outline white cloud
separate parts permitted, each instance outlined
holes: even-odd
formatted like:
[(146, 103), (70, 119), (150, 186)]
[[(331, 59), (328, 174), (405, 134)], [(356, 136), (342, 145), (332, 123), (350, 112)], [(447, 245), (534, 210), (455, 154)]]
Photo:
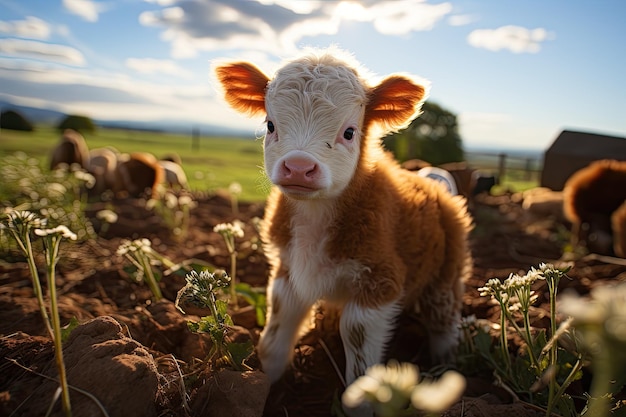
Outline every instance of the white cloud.
[(0, 58), (0, 82), (3, 86), (0, 96), (13, 102), (28, 103), (37, 107), (60, 110), (69, 113), (79, 113), (101, 120), (117, 120), (158, 121), (171, 120), (193, 124), (199, 121), (220, 126), (234, 126), (240, 129), (248, 129), (253, 136), (254, 130), (263, 122), (262, 118), (255, 120), (246, 119), (234, 111), (226, 109), (222, 98), (216, 94), (213, 87), (207, 83), (203, 85), (191, 84), (149, 82), (143, 79), (115, 72), (78, 68), (63, 68), (51, 66), (47, 63)]
[(414, 31), (423, 31), (432, 30), (435, 24), (452, 11), (452, 5), (446, 2), (434, 5), (415, 0), (407, 0), (403, 1), (388, 2), (376, 4), (370, 8), (373, 17), (372, 21), (376, 30), (385, 35), (405, 35)]
[(97, 3), (91, 0), (63, 0), (63, 6), (70, 12), (79, 16), (85, 20), (90, 22), (94, 22), (98, 21), (99, 15), (101, 12), (105, 10), (105, 6)]
[(81, 66), (85, 64), (85, 59), (81, 52), (71, 47), (63, 45), (46, 43), (37, 41), (20, 39), (5, 38), (0, 40), (0, 54), (8, 55), (14, 58), (28, 58), (48, 61), (68, 65), (76, 65)]
[(369, 22), (379, 32), (385, 35), (405, 35), (411, 32), (429, 30), (453, 10), (451, 3), (430, 4), (423, 0), (369, 1), (341, 1), (337, 2), (317, 1), (296, 2), (283, 0), (215, 0), (208, 2), (179, 2), (175, 4), (161, 0), (151, 0), (152, 3), (169, 5), (158, 10), (146, 11), (139, 16), (141, 25), (163, 27), (162, 40), (171, 43), (172, 56), (179, 58), (196, 56), (199, 51), (238, 49), (258, 49), (280, 55), (290, 54), (296, 51), (299, 42), (304, 38), (323, 34), (333, 35), (339, 32), (341, 21), (352, 21)]
[(447, 21), (449, 25), (454, 26), (464, 26), (469, 24), (477, 20), (478, 18), (477, 16), (473, 15), (466, 15), (458, 14), (456, 15), (452, 15), (448, 17)]
[(509, 25), (494, 29), (480, 29), (472, 31), (467, 38), (469, 44), (477, 48), (482, 48), (493, 51), (498, 51), (503, 49), (507, 49), (514, 53), (537, 53), (541, 48), (541, 43), (547, 40), (554, 38), (554, 35), (548, 32), (544, 28), (529, 29), (522, 27)]
[(155, 4), (162, 6), (170, 6), (176, 3), (179, 0), (144, 0), (145, 2)]
[(27, 16), (24, 20), (8, 21), (0, 21), (0, 32), (23, 38), (42, 39), (44, 40), (49, 38), (51, 32), (51, 28), (49, 24), (41, 19), (31, 16)]
[(175, 61), (169, 60), (156, 59), (148, 58), (128, 58), (126, 61), (126, 66), (140, 73), (147, 74), (155, 74), (159, 73), (184, 78), (192, 78), (193, 74), (179, 65)]

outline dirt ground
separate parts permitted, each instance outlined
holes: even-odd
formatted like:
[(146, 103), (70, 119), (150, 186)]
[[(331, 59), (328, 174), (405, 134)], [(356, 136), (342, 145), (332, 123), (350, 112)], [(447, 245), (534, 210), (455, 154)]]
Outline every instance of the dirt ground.
[[(75, 318), (81, 323), (64, 343), (64, 353), (69, 382), (74, 388), (71, 397), (74, 416), (102, 416), (101, 405), (110, 416), (329, 416), (343, 388), (335, 366), (343, 373), (343, 351), (337, 330), (335, 313), (318, 311), (315, 327), (298, 343), (293, 367), (278, 383), (270, 387), (254, 355), (246, 362), (253, 370), (244, 373), (215, 367), (203, 361), (212, 345), (208, 336), (190, 333), (186, 320), (196, 320), (209, 312), (194, 311), (195, 315), (184, 315), (173, 306), (177, 293), (184, 285), (184, 275), (170, 274), (160, 281), (165, 300), (154, 303), (147, 285), (133, 280), (127, 271), (128, 262), (115, 253), (123, 238), (149, 238), (155, 250), (177, 263), (194, 258), (228, 270), (229, 260), (222, 238), (212, 230), (216, 224), (239, 219), (245, 223), (245, 237), (238, 240), (238, 278), (255, 286), (264, 286), (267, 278), (267, 266), (250, 219), (263, 215), (263, 204), (241, 204), (239, 216), (233, 215), (229, 199), (219, 195), (195, 195), (199, 205), (192, 212), (189, 234), (182, 242), (174, 239), (168, 228), (137, 200), (118, 201), (114, 207), (120, 218), (95, 240), (79, 244), (64, 243), (57, 269), (61, 319), (64, 324)], [(32, 290), (27, 263), (16, 253), (0, 261), (0, 416), (37, 416), (46, 414), (58, 385), (51, 379), (57, 376), (51, 340), (46, 335)], [(471, 241), (475, 265), (465, 293), (463, 314), (497, 323), (499, 310), (476, 290), (492, 277), (505, 278), (511, 273), (524, 272), (542, 262), (558, 262), (567, 239), (568, 226), (561, 218), (535, 217), (524, 211), (517, 195), (491, 196), (483, 195), (476, 198), (471, 209), (476, 222)], [(464, 398), (445, 414), (451, 416), (538, 416), (546, 413), (517, 398), (496, 384), (490, 374), (466, 375), (468, 383)], [(587, 257), (576, 262), (569, 279), (561, 280), (560, 294), (569, 289), (585, 295), (595, 285), (626, 280), (626, 265), (610, 259)], [(404, 317), (390, 346), (390, 356), (422, 365), (420, 354), (423, 338), (418, 328)], [(261, 329), (256, 325), (254, 312), (242, 301), (240, 309), (232, 314), (236, 325), (231, 334), (232, 339), (257, 341)], [(534, 326), (546, 327), (547, 298), (545, 288), (537, 287), (539, 298), (533, 311)], [(63, 415), (58, 401), (51, 411), (53, 416)], [(88, 209), (92, 214), (102, 208), (96, 204)], [(511, 349), (519, 347), (513, 339)]]

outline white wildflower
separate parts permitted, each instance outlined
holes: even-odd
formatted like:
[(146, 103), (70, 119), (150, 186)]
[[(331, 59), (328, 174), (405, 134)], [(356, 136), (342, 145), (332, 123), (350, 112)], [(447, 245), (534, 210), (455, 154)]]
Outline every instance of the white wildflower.
[(118, 219), (118, 215), (113, 211), (108, 209), (104, 209), (97, 212), (96, 215), (97, 218), (107, 223), (116, 223)]
[(96, 181), (95, 177), (91, 174), (87, 172), (80, 169), (78, 170), (73, 171), (75, 178), (85, 183), (86, 188), (90, 189), (94, 187), (96, 182)]
[(165, 196), (165, 206), (170, 209), (175, 209), (178, 205), (178, 199), (175, 195), (171, 193), (167, 193)]
[(27, 226), (35, 228), (39, 228), (43, 227), (47, 224), (47, 220), (40, 217), (36, 214), (27, 210), (15, 210), (8, 213), (7, 222), (7, 226), (14, 229), (23, 226)]
[(240, 195), (242, 192), (242, 188), (241, 184), (237, 182), (234, 182), (230, 184), (228, 189), (230, 194), (235, 195)]
[(230, 235), (236, 237), (242, 238), (244, 236), (244, 232), (242, 228), (242, 224), (240, 221), (236, 221), (232, 223), (221, 223), (215, 226), (213, 230), (217, 233), (224, 235)]
[(411, 396), (411, 403), (416, 408), (427, 412), (436, 413), (441, 413), (448, 409), (460, 399), (465, 389), (466, 383), (465, 378), (457, 372), (453, 371), (446, 371), (437, 382), (423, 382), (416, 386)]
[(343, 404), (350, 408), (355, 408), (366, 402), (372, 403), (376, 409), (378, 403), (382, 407), (392, 406), (398, 409), (405, 407), (413, 389), (418, 381), (418, 370), (415, 365), (408, 363), (404, 363), (400, 364), (392, 360), (387, 366), (380, 364), (375, 365), (367, 369), (365, 374), (354, 381), (345, 391), (342, 397)]
[(64, 238), (67, 238), (71, 240), (77, 240), (77, 235), (64, 225), (60, 225), (56, 227), (51, 229), (40, 229), (38, 228), (34, 230), (34, 233), (39, 236), (43, 237), (51, 235), (59, 235)]
[(187, 195), (183, 195), (179, 197), (178, 202), (181, 207), (185, 207), (186, 206), (190, 208), (195, 208), (197, 204), (196, 203), (191, 196)]
[(46, 188), (49, 195), (53, 196), (55, 195), (59, 196), (63, 196), (67, 192), (67, 188), (63, 185), (59, 183), (49, 183)]
[(146, 203), (146, 209), (150, 210), (155, 208), (156, 207), (158, 203), (157, 199), (151, 198)]

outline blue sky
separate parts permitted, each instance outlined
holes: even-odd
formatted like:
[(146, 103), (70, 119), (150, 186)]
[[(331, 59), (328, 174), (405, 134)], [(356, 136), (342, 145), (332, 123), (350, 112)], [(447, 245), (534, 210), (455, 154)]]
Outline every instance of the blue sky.
[(626, 136), (626, 0), (449, 0), (372, 0), (350, 1), (267, 0), (0, 0), (0, 99), (36, 107), (48, 108), (105, 120), (173, 120), (185, 123), (207, 123), (249, 131), (251, 138), (262, 125), (263, 119), (247, 119), (226, 107), (209, 69), (216, 59), (243, 59), (253, 62), (269, 74), (304, 46), (323, 47), (333, 43), (352, 52), (363, 65), (380, 77), (395, 72), (409, 72), (431, 81), (431, 99), (457, 115), (464, 146), (544, 150), (564, 128)]

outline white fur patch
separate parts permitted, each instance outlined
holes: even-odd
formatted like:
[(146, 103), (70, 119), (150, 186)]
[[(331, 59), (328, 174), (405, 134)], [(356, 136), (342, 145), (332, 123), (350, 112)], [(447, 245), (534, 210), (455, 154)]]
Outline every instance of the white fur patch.
[(365, 370), (375, 364), (379, 363), (382, 359), (386, 345), (393, 331), (395, 323), (395, 317), (399, 314), (401, 307), (399, 301), (375, 308), (365, 308), (349, 302), (342, 312), (340, 323), (340, 333), (344, 346), (346, 360), (345, 381), (347, 385), (351, 384), (355, 379), (364, 374)]

